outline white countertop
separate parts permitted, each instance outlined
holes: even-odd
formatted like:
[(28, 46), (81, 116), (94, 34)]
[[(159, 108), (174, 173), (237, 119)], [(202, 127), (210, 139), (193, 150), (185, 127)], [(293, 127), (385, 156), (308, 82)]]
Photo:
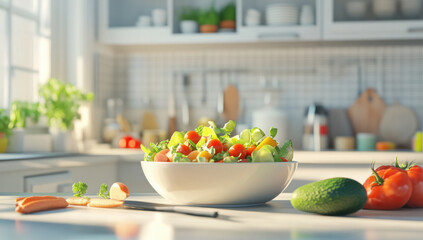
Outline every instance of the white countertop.
[[(293, 209), (290, 203), (290, 194), (283, 193), (272, 201), (262, 206), (238, 208), (218, 209), (220, 215), (218, 219), (191, 216), (179, 214), (121, 209), (99, 209), (83, 207), (72, 207), (61, 210), (49, 211), (26, 215), (22, 215), (14, 212), (15, 196), (9, 195), (0, 195), (0, 233), (8, 239), (81, 239), (116, 239), (125, 235), (130, 239), (254, 239), (369, 239), (373, 240), (382, 239), (420, 239), (423, 234), (423, 209), (402, 209), (394, 211), (378, 211), (362, 210), (349, 216), (338, 217), (326, 216), (304, 213)], [(167, 201), (156, 195), (137, 194), (129, 199), (163, 203)]]

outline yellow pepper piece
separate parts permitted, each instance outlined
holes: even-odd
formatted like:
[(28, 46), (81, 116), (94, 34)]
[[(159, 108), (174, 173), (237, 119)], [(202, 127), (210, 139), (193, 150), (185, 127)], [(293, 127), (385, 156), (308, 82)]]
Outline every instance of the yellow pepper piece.
[(276, 147), (278, 144), (274, 139), (270, 137), (266, 137), (255, 149), (254, 151), (256, 151), (260, 150), (263, 146), (268, 145), (273, 146), (271, 147)]

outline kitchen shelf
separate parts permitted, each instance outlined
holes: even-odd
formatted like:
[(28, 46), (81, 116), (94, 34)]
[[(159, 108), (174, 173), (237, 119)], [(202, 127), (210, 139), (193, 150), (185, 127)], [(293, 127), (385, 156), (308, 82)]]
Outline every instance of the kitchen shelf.
[(367, 13), (362, 19), (350, 19), (345, 9), (347, 3), (352, 0), (328, 0), (324, 2), (324, 24), (323, 40), (388, 40), (411, 39), (423, 39), (423, 6), (420, 15), (413, 18), (405, 18), (398, 13), (398, 8), (396, 14), (390, 18), (386, 18), (382, 19), (375, 17), (371, 11), (371, 1), (365, 1), (367, 4)]
[[(230, 2), (235, 2), (237, 9), (237, 24), (235, 33), (197, 34), (181, 34), (179, 27), (179, 16), (184, 6), (189, 6), (204, 9), (210, 6), (213, 1), (173, 0), (149, 1), (145, 0), (120, 0), (117, 8), (116, 0), (107, 1), (99, 1), (99, 9), (98, 39), (100, 43), (114, 45), (159, 44), (190, 44), (213, 43), (240, 43), (263, 42), (281, 42), (285, 41), (294, 42), (301, 41), (380, 40), (423, 39), (423, 6), (420, 15), (412, 19), (408, 18), (403, 18), (399, 15), (390, 19), (378, 19), (369, 14), (361, 19), (351, 19), (346, 14), (345, 5), (349, 0), (267, 0), (260, 1), (246, 0), (215, 0), (216, 9), (220, 9)], [(299, 7), (305, 4), (311, 5), (314, 9), (315, 20), (313, 25), (291, 25), (271, 26), (265, 25), (264, 13), (267, 5), (273, 3), (288, 3), (295, 4)], [(155, 8), (167, 9), (167, 26), (144, 28), (135, 26), (137, 16), (149, 14)], [(262, 18), (259, 26), (245, 26), (245, 12), (251, 8), (255, 8), (261, 12)], [(120, 23), (118, 16), (126, 15)], [(365, 0), (369, 4), (373, 0)], [(114, 8), (109, 8), (112, 3)]]

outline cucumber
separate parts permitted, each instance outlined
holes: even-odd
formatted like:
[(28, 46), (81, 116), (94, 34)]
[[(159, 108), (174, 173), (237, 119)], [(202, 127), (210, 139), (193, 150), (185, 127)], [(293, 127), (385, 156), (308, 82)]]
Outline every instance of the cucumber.
[(367, 200), (367, 194), (363, 185), (352, 179), (339, 177), (337, 178), (332, 178), (307, 184), (296, 189), (293, 194), (291, 199), (291, 203), (294, 208), (301, 211), (326, 215), (339, 216), (353, 213), (363, 208)]

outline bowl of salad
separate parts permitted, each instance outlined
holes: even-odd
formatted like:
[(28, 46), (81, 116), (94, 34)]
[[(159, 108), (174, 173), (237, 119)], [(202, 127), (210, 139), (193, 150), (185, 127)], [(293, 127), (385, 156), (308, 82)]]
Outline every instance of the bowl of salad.
[(272, 128), (267, 136), (260, 128), (244, 129), (239, 135), (231, 136), (231, 133), (235, 127), (235, 121), (230, 121), (222, 128), (217, 127), (214, 122), (209, 122), (209, 127), (200, 126), (194, 130), (185, 132), (175, 132), (170, 139), (156, 144), (150, 144), (149, 148), (142, 145), (141, 147), (145, 154), (141, 166), (146, 178), (155, 190), (163, 197), (176, 204), (201, 205), (236, 206), (262, 204), (271, 200), (281, 193), (290, 184), (298, 163), (293, 161), (293, 149), (291, 140), (281, 144), (274, 139), (278, 129)]

